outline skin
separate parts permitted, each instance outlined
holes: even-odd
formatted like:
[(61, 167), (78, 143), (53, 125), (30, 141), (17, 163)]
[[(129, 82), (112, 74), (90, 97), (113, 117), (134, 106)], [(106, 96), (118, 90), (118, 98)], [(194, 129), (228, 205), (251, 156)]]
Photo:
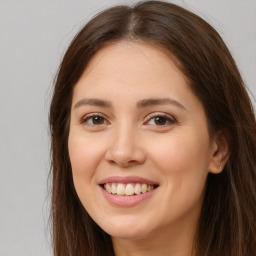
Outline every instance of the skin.
[[(219, 173), (227, 158), (227, 144), (221, 135), (210, 139), (204, 110), (202, 104), (192, 92), (183, 74), (175, 65), (163, 49), (149, 44), (136, 42), (122, 41), (107, 45), (96, 53), (91, 60), (74, 88), (73, 95), (69, 137), (68, 144), (74, 182), (77, 193), (84, 207), (97, 224), (112, 237), (114, 248), (116, 255), (159, 255), (186, 256), (191, 255), (193, 240), (203, 201), (206, 179), (209, 172)], [(130, 207), (122, 207), (113, 205), (106, 200), (99, 185), (100, 181), (110, 176), (139, 176), (156, 182), (159, 186), (152, 196), (137, 205)], [(172, 103), (152, 104), (138, 107), (139, 101), (152, 98), (157, 99), (172, 99)], [(99, 99), (108, 102), (109, 106), (98, 105), (94, 103), (87, 104), (83, 99)], [(96, 119), (91, 116), (101, 116)]]

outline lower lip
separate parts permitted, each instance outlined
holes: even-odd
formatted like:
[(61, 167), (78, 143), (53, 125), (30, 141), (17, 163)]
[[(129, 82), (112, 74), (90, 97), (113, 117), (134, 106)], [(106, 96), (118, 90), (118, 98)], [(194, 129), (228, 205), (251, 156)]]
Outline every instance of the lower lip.
[(100, 186), (101, 189), (105, 198), (112, 204), (117, 206), (126, 207), (131, 207), (137, 205), (142, 202), (149, 198), (154, 194), (157, 189), (157, 188), (154, 189), (148, 192), (136, 195), (128, 196), (120, 196), (115, 194), (111, 194), (105, 190), (105, 189)]

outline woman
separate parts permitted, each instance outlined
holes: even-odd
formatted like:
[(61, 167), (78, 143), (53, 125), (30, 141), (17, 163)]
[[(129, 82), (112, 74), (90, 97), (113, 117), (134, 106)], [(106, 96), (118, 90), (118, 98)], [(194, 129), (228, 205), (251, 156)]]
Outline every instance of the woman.
[(194, 14), (173, 4), (157, 1), (140, 2), (133, 7), (119, 6), (104, 11), (91, 20), (75, 37), (64, 56), (57, 78), (50, 111), (50, 122), (52, 141), (52, 210), (54, 255), (168, 255), (243, 256), (256, 254), (256, 191), (255, 187), (256, 165), (256, 148), (255, 117), (251, 103), (236, 65), (226, 46), (218, 34), (210, 25)]

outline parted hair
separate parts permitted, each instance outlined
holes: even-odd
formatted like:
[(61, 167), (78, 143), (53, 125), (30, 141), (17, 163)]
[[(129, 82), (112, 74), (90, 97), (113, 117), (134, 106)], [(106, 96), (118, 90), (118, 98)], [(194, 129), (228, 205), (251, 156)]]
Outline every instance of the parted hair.
[(208, 174), (204, 202), (194, 241), (194, 255), (199, 256), (251, 256), (256, 255), (256, 128), (255, 115), (252, 104), (236, 64), (224, 42), (215, 29), (201, 18), (186, 9), (170, 3), (159, 1), (144, 1), (131, 6), (116, 6), (103, 11), (89, 21), (74, 38), (67, 50), (60, 65), (56, 78), (49, 116), (51, 139), (51, 167), (50, 176), (52, 181), (51, 190), (52, 195), (51, 214), (53, 248), (55, 256), (91, 256), (114, 255), (111, 237), (106, 233), (93, 221), (79, 200), (74, 187), (71, 166), (68, 151), (68, 140), (72, 92), (74, 87), (92, 56), (106, 44), (123, 40), (140, 41), (161, 46), (175, 58), (175, 63), (187, 79), (189, 87), (202, 103), (207, 117), (210, 137), (219, 131), (225, 132), (229, 145), (230, 157), (223, 171), (219, 174)]

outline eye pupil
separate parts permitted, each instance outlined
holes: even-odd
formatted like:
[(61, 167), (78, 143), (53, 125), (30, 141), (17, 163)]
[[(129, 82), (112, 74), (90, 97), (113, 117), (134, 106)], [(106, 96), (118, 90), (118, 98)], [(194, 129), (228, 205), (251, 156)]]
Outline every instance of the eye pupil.
[(165, 125), (166, 123), (166, 118), (159, 116), (160, 117), (156, 117), (155, 120), (155, 124), (160, 125)]
[(93, 116), (93, 124), (100, 125), (98, 124), (103, 124), (104, 122), (104, 118), (103, 118), (99, 116), (95, 116), (94, 118)]

